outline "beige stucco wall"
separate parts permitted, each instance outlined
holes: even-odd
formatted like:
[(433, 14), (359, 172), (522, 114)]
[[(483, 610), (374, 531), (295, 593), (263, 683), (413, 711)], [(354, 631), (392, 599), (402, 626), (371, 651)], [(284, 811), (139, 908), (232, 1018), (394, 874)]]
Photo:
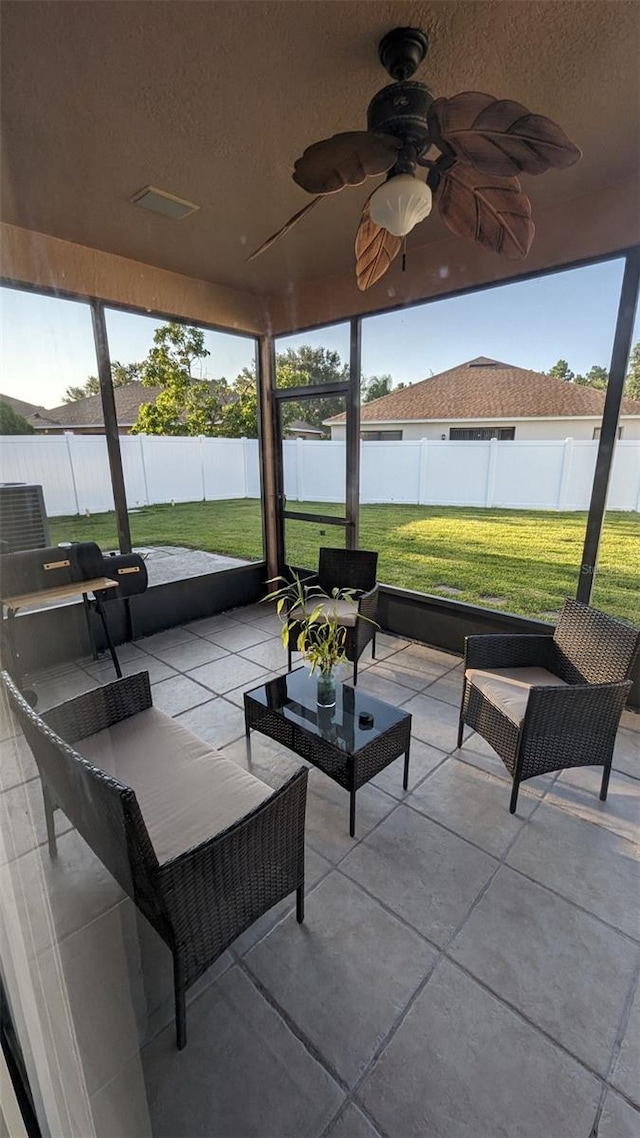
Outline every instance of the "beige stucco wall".
[[(599, 428), (601, 424), (601, 418), (591, 418), (577, 419), (570, 420), (564, 419), (542, 421), (542, 420), (517, 423), (515, 436), (517, 440), (540, 439), (561, 439), (569, 438), (592, 440), (594, 428)], [(640, 439), (640, 419), (621, 416), (620, 425), (623, 429), (622, 437), (626, 440)]]
[(283, 333), (447, 295), (468, 288), (494, 282), (505, 282), (522, 274), (624, 249), (640, 241), (640, 214), (637, 201), (637, 182), (631, 180), (611, 185), (607, 191), (557, 203), (536, 213), (536, 238), (526, 261), (507, 261), (476, 244), (448, 235), (438, 242), (410, 249), (404, 274), (395, 265), (388, 276), (364, 294), (356, 288), (354, 272), (302, 282), (291, 281), (286, 292), (269, 297), (213, 284), (11, 225), (0, 224), (0, 276), (26, 284), (54, 288), (217, 325), (234, 331)]
[[(562, 440), (569, 438), (584, 440), (592, 440), (594, 428), (600, 427), (600, 418), (572, 419), (518, 420), (483, 420), (464, 421), (460, 420), (434, 421), (423, 423), (362, 423), (362, 432), (384, 430), (403, 430), (403, 441), (426, 439), (440, 440), (444, 434), (448, 440), (450, 427), (515, 426), (515, 437), (516, 441), (539, 440)], [(621, 416), (620, 424), (623, 428), (622, 439), (627, 440), (640, 440), (640, 418), (636, 417)], [(344, 424), (331, 427), (331, 439), (342, 440), (346, 437)]]
[(234, 331), (256, 334), (262, 332), (267, 320), (266, 300), (252, 294), (195, 279), (125, 258), (3, 223), (0, 227), (0, 276), (12, 281), (99, 298), (116, 303), (213, 324)]

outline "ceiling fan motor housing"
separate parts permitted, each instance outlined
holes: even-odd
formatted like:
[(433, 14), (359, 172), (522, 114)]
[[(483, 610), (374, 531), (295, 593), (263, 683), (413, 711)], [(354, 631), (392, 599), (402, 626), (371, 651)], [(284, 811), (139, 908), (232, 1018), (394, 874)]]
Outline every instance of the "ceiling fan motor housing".
[(380, 62), (394, 80), (409, 80), (424, 59), (428, 49), (428, 39), (423, 29), (408, 27), (397, 27), (388, 32), (379, 43), (378, 54)]
[(390, 84), (378, 92), (370, 102), (367, 113), (368, 130), (393, 135), (416, 146), (420, 152), (426, 145), (428, 141), (427, 113), (435, 97), (425, 85), (417, 81), (408, 80)]

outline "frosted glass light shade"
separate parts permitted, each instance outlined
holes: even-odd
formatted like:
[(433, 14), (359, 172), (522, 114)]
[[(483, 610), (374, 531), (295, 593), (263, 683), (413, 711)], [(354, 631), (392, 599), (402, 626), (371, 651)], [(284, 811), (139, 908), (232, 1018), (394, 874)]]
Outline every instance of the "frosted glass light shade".
[(374, 192), (369, 203), (369, 211), (372, 220), (395, 236), (405, 236), (421, 221), (430, 214), (432, 206), (432, 193), (426, 183), (409, 174), (400, 174), (389, 179)]

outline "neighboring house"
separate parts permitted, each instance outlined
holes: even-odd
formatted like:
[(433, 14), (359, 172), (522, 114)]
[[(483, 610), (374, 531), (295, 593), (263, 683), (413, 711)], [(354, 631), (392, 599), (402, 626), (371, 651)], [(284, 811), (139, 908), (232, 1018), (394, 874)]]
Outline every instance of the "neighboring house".
[[(38, 434), (61, 434), (67, 432), (90, 435), (97, 434), (104, 434), (104, 423), (101, 396), (97, 394), (66, 403), (54, 408), (45, 409), (40, 408), (27, 418)], [(145, 403), (152, 403), (163, 389), (159, 387), (146, 387), (139, 381), (133, 381), (123, 386), (114, 388), (114, 394), (119, 433), (125, 435), (130, 433), (132, 426), (136, 423), (140, 406)]]
[(44, 410), (42, 407), (33, 404), (8, 395), (0, 394), (0, 401), (8, 405), (18, 414), (22, 416), (30, 422), (33, 415)]
[[(593, 439), (599, 436), (605, 392), (483, 357), (482, 356), (361, 406), (361, 439), (366, 440), (403, 440), (434, 439), (463, 441), (496, 438), (503, 440)], [(618, 435), (623, 439), (640, 439), (640, 401), (623, 399)], [(345, 438), (346, 416), (341, 414), (326, 421), (333, 440)]]
[[(61, 434), (68, 431), (79, 434), (104, 434), (104, 421), (100, 394), (89, 396), (48, 409), (36, 409), (34, 413), (28, 416), (28, 420), (38, 434)], [(120, 434), (128, 434), (137, 419), (140, 404), (154, 401), (161, 388), (145, 387), (137, 380), (129, 384), (114, 389), (116, 412)]]
[(284, 428), (284, 434), (290, 438), (313, 439), (322, 439), (326, 433), (321, 427), (317, 427), (304, 421), (298, 420), (294, 420)]

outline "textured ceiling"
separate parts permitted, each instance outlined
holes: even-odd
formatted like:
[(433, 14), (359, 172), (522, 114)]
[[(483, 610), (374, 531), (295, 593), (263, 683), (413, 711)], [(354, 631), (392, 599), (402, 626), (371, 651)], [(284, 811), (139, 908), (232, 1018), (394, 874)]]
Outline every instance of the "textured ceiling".
[[(557, 120), (585, 153), (581, 162), (569, 170), (523, 180), (535, 207), (595, 191), (637, 171), (640, 136), (640, 4), (607, 0), (587, 2), (435, 2), (232, 2), (86, 0), (42, 3), (7, 0), (3, 3), (2, 90), (2, 217), (4, 221), (192, 276), (257, 292), (281, 292), (301, 281), (338, 273), (351, 267), (353, 239), (362, 202), (375, 182), (329, 198), (284, 241), (249, 266), (245, 255), (309, 198), (289, 180), (293, 159), (311, 142), (341, 130), (364, 128), (368, 99), (389, 80), (377, 61), (377, 40), (396, 24), (422, 25), (432, 40), (427, 58), (417, 76), (442, 96), (470, 88), (517, 100)], [(129, 204), (129, 196), (149, 183), (200, 204), (200, 211), (181, 223), (153, 216)], [(415, 230), (409, 245), (423, 245), (443, 237), (442, 223), (434, 216)]]

